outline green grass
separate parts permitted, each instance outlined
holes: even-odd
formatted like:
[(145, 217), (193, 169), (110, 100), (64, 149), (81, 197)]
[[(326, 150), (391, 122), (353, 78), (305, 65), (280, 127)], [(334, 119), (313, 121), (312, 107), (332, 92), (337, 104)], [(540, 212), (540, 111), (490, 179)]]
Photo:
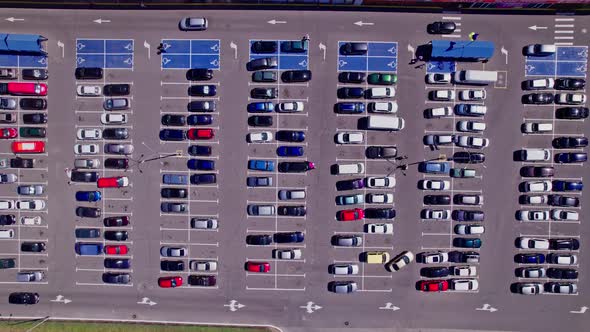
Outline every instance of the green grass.
[[(148, 324), (103, 323), (60, 322), (50, 322), (48, 321), (34, 328), (33, 332), (269, 332), (271, 329), (259, 328), (233, 327), (193, 326), (164, 325)], [(40, 322), (40, 321), (0, 321), (0, 332), (24, 332), (31, 328)]]

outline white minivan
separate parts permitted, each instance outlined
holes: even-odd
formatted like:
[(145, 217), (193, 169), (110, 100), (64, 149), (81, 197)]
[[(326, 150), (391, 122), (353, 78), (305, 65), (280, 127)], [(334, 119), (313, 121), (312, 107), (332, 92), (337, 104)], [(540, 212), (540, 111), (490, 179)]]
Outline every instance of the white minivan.
[(365, 170), (365, 167), (363, 163), (354, 163), (352, 164), (334, 164), (332, 168), (333, 170), (333, 174), (337, 175), (344, 174), (363, 174)]

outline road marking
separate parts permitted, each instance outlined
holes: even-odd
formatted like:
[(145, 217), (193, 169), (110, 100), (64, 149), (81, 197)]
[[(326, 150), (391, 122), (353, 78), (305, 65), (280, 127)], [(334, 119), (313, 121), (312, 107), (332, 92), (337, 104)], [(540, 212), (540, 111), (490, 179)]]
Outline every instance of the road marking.
[(300, 308), (306, 309), (306, 312), (311, 314), (312, 313), (320, 309), (322, 309), (322, 307), (316, 304), (313, 304), (315, 303), (310, 301), (304, 306), (300, 306)]
[(384, 307), (379, 307), (379, 309), (384, 310), (390, 310), (395, 311), (400, 310), (400, 308), (396, 306), (392, 305), (394, 304), (390, 302), (387, 302)]

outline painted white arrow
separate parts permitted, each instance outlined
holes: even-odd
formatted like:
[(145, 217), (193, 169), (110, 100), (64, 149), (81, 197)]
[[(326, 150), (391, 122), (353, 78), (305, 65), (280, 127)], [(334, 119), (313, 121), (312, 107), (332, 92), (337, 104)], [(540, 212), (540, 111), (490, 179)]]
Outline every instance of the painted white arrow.
[(112, 20), (108, 20), (100, 18), (92, 21), (99, 24), (106, 23), (110, 23), (111, 21)]
[(61, 48), (62, 50), (62, 58), (66, 57), (65, 56), (65, 50), (64, 45), (65, 47), (64, 43), (59, 40), (57, 42), (57, 46)]
[(146, 41), (144, 41), (144, 47), (147, 49), (148, 59), (152, 58), (151, 57), (150, 53), (152, 52), (150, 52), (151, 48), (151, 45)]
[(374, 23), (370, 22), (363, 22), (362, 20), (360, 21), (354, 22), (355, 25), (359, 26), (370, 25), (374, 25)]
[(579, 311), (570, 311), (570, 313), (582, 314), (586, 312), (586, 311), (590, 308), (586, 306), (582, 306)]
[(267, 21), (267, 23), (275, 25), (276, 24), (285, 24), (288, 22), (286, 21), (281, 21), (274, 19), (273, 20)]
[(505, 63), (508, 64), (508, 52), (502, 45), (501, 49), (501, 53), (505, 55)]
[(230, 311), (234, 312), (246, 306), (240, 303), (235, 300), (231, 300), (229, 304), (224, 304), (224, 307), (229, 307)]
[(492, 308), (490, 304), (485, 304), (480, 308), (475, 308), (475, 310), (481, 311), (485, 311), (494, 312), (499, 310), (493, 307)]
[(24, 19), (20, 18), (8, 17), (10, 18), (7, 18), (4, 20), (12, 22), (19, 21), (24, 21)]
[(66, 298), (62, 295), (57, 295), (55, 299), (53, 300), (49, 300), (52, 302), (63, 302), (65, 304), (72, 302), (72, 301)]
[(533, 25), (534, 26), (527, 27), (530, 29), (535, 31), (538, 30), (547, 29), (549, 28), (545, 27)]
[(379, 307), (379, 309), (384, 310), (391, 310), (395, 311), (400, 310), (400, 308), (396, 306), (394, 306), (391, 302), (387, 302), (384, 307)]
[(322, 52), (323, 50), (323, 59), (325, 62), (326, 58), (326, 51), (327, 49), (325, 44), (324, 46), (324, 44), (320, 42), (319, 44), (319, 48)]
[(157, 303), (153, 301), (146, 297), (144, 297), (143, 296), (142, 301), (136, 303), (139, 304), (146, 304), (150, 306), (156, 305)]
[(308, 313), (312, 313), (316, 311), (317, 310), (321, 309), (322, 307), (318, 305), (313, 302), (309, 301), (306, 306), (300, 306), (300, 308), (306, 309), (307, 314)]
[(412, 58), (414, 58), (415, 50), (415, 48), (410, 44), (409, 43), (407, 47), (408, 53), (409, 51), (412, 55)]
[(238, 52), (237, 48), (237, 44), (235, 44), (232, 40), (230, 43), (230, 48), (234, 50), (234, 59), (237, 59), (238, 57), (237, 51)]

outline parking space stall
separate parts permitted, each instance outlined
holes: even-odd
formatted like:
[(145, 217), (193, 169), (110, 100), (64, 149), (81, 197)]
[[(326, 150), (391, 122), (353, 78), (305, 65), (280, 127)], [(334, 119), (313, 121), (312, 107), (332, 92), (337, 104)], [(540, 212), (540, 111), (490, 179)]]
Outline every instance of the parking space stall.
[(74, 113), (76, 117), (73, 166), (65, 170), (70, 179), (69, 184), (76, 190), (73, 198), (76, 202), (75, 216), (76, 286), (133, 286), (133, 226), (135, 221), (130, 207), (133, 201), (133, 186), (135, 157), (134, 132), (133, 73), (134, 39), (76, 39), (76, 60), (74, 71), (76, 90), (71, 92), (76, 97)]
[(164, 288), (177, 287), (206, 290), (219, 289), (222, 284), (218, 277), (218, 231), (225, 223), (219, 219), (219, 188), (217, 182), (220, 175), (218, 170), (219, 156), (219, 99), (220, 86), (216, 74), (221, 70), (220, 57), (220, 40), (194, 39), (163, 39), (160, 44), (161, 56), (161, 80), (162, 92), (160, 107), (160, 152), (153, 159), (160, 159), (160, 203), (160, 228), (162, 236), (160, 243), (160, 271), (159, 286)]

